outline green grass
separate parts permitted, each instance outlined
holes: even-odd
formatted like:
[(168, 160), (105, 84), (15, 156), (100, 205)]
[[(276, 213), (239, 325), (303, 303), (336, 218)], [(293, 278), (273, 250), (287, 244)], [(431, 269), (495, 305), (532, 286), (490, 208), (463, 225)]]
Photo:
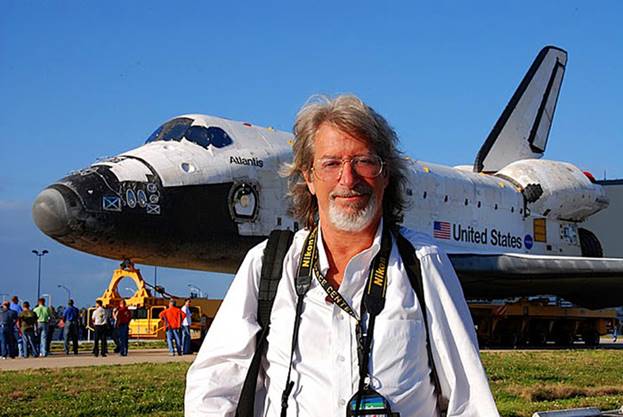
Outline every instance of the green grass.
[[(182, 416), (185, 373), (190, 363), (173, 362), (164, 364), (146, 364), (1, 372), (0, 377), (0, 416), (50, 415), (59, 416)], [(623, 405), (623, 366), (620, 361), (623, 352), (614, 350), (583, 350), (585, 351), (482, 352), (482, 358), (490, 379), (493, 392), (502, 416), (530, 416), (536, 411), (592, 406), (604, 409), (614, 409)]]
[(540, 411), (584, 407), (596, 407), (606, 411), (623, 407), (623, 377), (622, 352), (617, 350), (574, 350), (572, 351), (483, 352), (481, 356), (489, 377), (492, 390), (501, 415), (510, 417), (519, 416), (530, 416), (536, 411)]
[(183, 416), (183, 403), (184, 379), (189, 363), (174, 362), (163, 364), (137, 364), (121, 366), (102, 366), (98, 367), (33, 370), (14, 372), (3, 372), (0, 385), (0, 416), (28, 416), (32, 415), (63, 416)]

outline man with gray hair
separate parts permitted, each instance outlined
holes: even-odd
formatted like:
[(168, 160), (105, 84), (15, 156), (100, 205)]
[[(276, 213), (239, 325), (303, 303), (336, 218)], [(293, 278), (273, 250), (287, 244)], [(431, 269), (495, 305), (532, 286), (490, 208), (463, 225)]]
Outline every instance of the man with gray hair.
[(270, 315), (270, 330), (261, 361), (254, 412), (240, 409), (239, 398), (258, 343), (255, 339), (262, 328), (258, 322), (258, 291), (266, 242), (250, 250), (242, 264), (197, 357), (188, 372), (185, 402), (185, 416), (299, 416), (303, 417), (376, 415), (381, 416), (499, 416), (480, 361), (473, 324), (458, 280), (448, 258), (427, 235), (397, 226), (406, 203), (403, 191), (407, 178), (405, 162), (397, 149), (397, 136), (385, 119), (355, 96), (340, 96), (333, 99), (322, 98), (301, 108), (294, 126), (293, 162), (283, 170), (288, 176), (293, 216), (306, 227), (296, 233), (283, 261), (283, 270)]

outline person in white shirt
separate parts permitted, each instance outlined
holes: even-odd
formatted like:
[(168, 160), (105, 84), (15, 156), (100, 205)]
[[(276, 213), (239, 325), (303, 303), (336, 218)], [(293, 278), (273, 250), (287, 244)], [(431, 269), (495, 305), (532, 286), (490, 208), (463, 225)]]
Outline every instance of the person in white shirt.
[(186, 298), (184, 304), (180, 309), (185, 313), (185, 317), (182, 323), (182, 352), (184, 355), (188, 354), (192, 354), (191, 345), (191, 337), (190, 328), (192, 321), (192, 314), (190, 308), (191, 302), (191, 298)]
[(101, 349), (101, 357), (107, 357), (107, 343), (108, 321), (108, 316), (106, 311), (103, 307), (102, 301), (98, 299), (96, 302), (96, 307), (92, 314), (91, 320), (92, 318), (94, 329), (94, 339), (93, 354), (95, 357), (99, 356)]
[[(339, 96), (334, 99), (322, 98), (303, 107), (295, 122), (294, 161), (283, 170), (288, 175), (293, 214), (306, 228), (297, 232), (283, 263), (283, 271), (270, 317), (270, 331), (257, 385), (255, 416), (273, 416), (286, 415), (303, 417), (364, 415), (362, 403), (379, 401), (385, 411), (377, 415), (424, 416), (499, 416), (480, 359), (474, 328), (459, 282), (447, 256), (426, 235), (396, 226), (404, 207), (405, 161), (397, 149), (397, 137), (384, 118), (355, 96)], [(243, 262), (193, 364), (188, 371), (185, 398), (185, 416), (234, 416), (244, 381), (256, 348), (258, 288), (265, 242), (250, 250)], [(420, 264), (424, 301), (416, 296), (397, 246), (398, 232), (412, 244)], [(382, 279), (384, 307), (376, 314), (372, 315), (371, 292), (378, 279)], [(312, 278), (306, 293), (298, 295), (299, 279), (313, 264)], [(293, 337), (294, 327), (298, 325), (298, 337)], [(425, 300), (426, 312), (421, 309)]]

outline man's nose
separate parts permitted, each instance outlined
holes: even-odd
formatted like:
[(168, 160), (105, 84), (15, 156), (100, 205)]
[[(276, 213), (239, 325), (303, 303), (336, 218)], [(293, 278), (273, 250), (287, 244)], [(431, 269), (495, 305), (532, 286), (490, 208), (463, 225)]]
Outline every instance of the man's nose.
[(352, 165), (352, 161), (346, 160), (342, 162), (341, 172), (339, 180), (339, 183), (343, 185), (348, 185), (355, 184), (359, 178), (357, 174)]

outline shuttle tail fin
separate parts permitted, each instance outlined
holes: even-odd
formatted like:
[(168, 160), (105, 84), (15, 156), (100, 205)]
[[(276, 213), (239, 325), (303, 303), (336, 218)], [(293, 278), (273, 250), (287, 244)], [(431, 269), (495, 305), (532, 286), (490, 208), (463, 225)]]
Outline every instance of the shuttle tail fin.
[(517, 160), (531, 158), (541, 158), (545, 150), (559, 94), (567, 61), (567, 52), (555, 46), (547, 46), (540, 51), (479, 151), (474, 164), (474, 172), (496, 172), (508, 164)]

